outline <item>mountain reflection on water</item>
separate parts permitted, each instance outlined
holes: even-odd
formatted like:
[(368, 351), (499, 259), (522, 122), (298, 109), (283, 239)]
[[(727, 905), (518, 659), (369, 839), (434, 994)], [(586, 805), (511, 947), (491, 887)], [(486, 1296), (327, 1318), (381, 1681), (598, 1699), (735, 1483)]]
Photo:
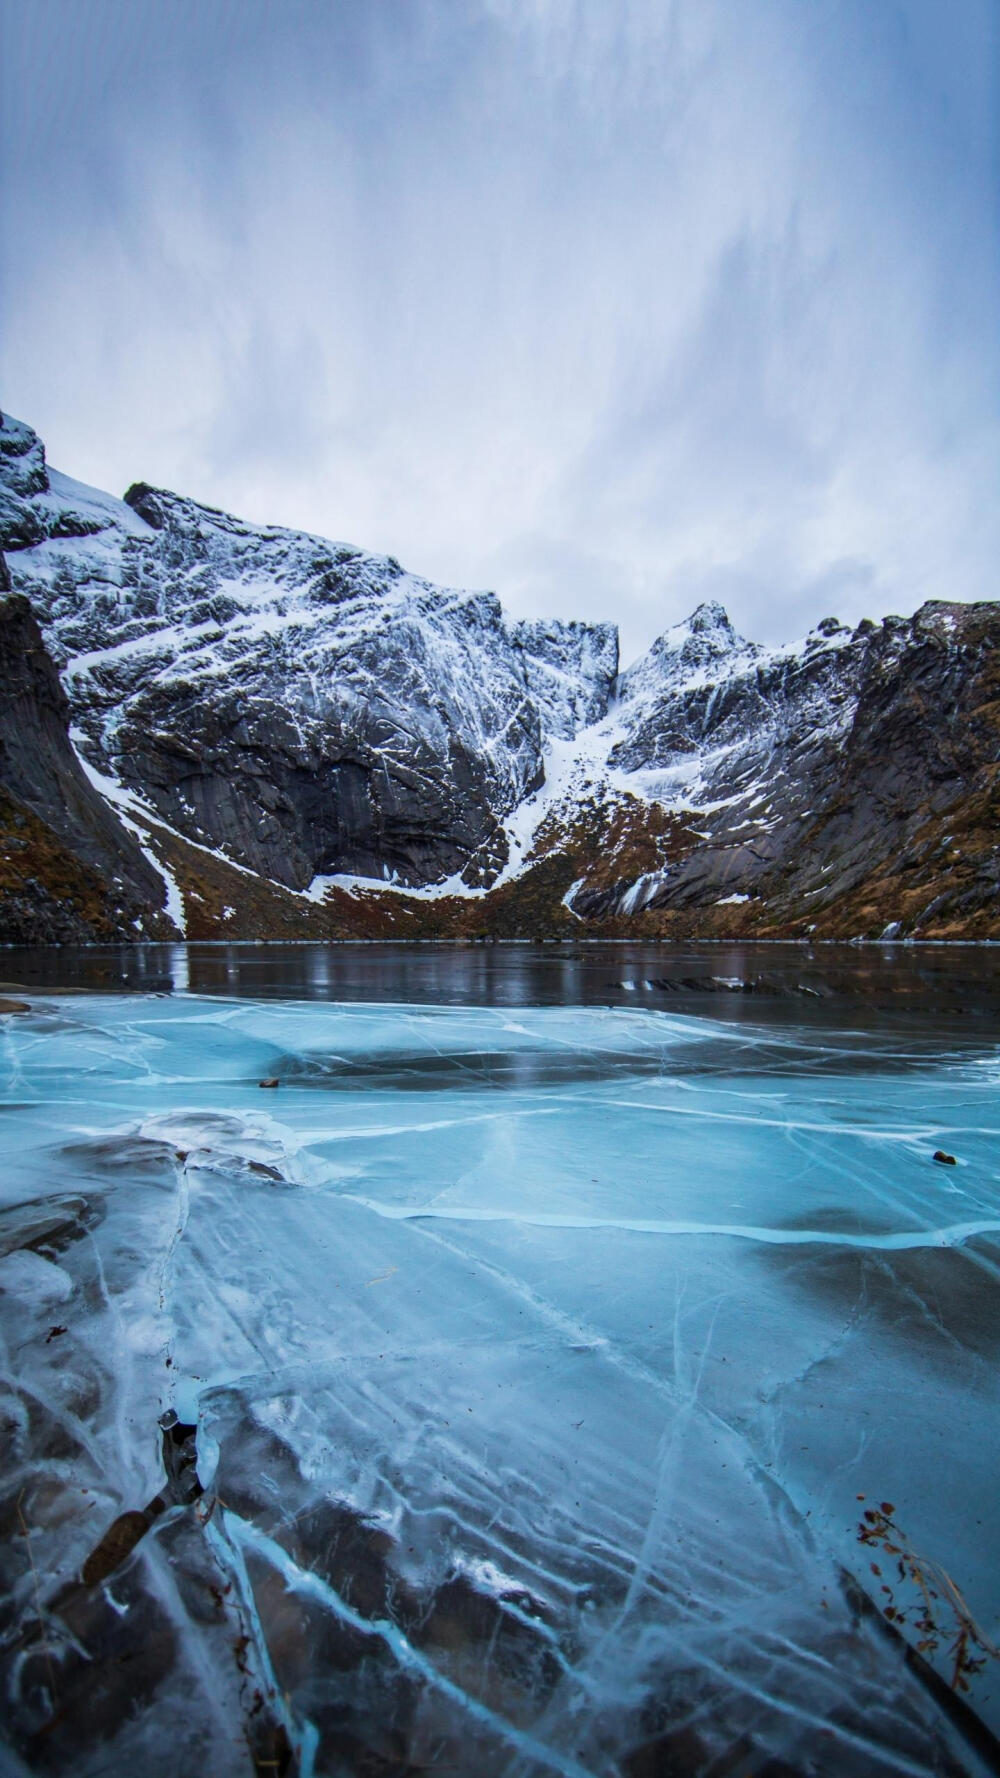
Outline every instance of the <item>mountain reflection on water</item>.
[(918, 1029), (952, 1019), (1000, 1020), (1000, 945), (729, 944), (669, 945), (635, 943), (465, 944), (369, 943), (207, 943), (35, 948), (6, 947), (0, 955), (0, 974), (9, 984), (40, 988), (200, 993), (238, 996), (479, 1006), (618, 1005), (689, 1006), (708, 1016), (745, 1019), (789, 1016), (788, 1000), (807, 1019), (831, 1003), (849, 1002), (871, 1014), (910, 1012)]
[(0, 1016), (6, 1166), (0, 1184), (2, 1514), (0, 1648), (11, 1770), (63, 1774), (454, 1773), (776, 1778), (995, 1772), (998, 1727), (1000, 1251), (997, 951), (977, 948), (200, 946), (5, 954), (1, 972), (31, 1009)]

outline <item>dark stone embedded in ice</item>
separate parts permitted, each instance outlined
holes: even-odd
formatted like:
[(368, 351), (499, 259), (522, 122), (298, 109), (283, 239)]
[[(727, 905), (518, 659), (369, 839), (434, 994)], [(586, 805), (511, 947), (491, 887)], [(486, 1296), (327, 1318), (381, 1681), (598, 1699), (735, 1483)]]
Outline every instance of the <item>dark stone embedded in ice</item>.
[(269, 1537), (317, 1588), (295, 1588), (254, 1548), (244, 1553), (256, 1617), (279, 1692), (308, 1701), (308, 1715), (320, 1738), (317, 1769), (404, 1773), (435, 1769), (496, 1771), (494, 1729), (485, 1729), (474, 1759), (470, 1753), (473, 1725), (462, 1713), (456, 1719), (392, 1651), (397, 1633), (434, 1670), (475, 1700), (485, 1692), (496, 1716), (528, 1723), (554, 1695), (564, 1671), (559, 1649), (567, 1630), (552, 1603), (517, 1583), (498, 1594), (452, 1565), (422, 1574), (394, 1533), (342, 1499), (315, 1497), (285, 1442), (242, 1412), (235, 1398), (211, 1430), (221, 1445), (215, 1484), (231, 1520), (241, 1519)]
[(166, 1485), (158, 1499), (164, 1505), (190, 1505), (201, 1496), (203, 1490), (197, 1475), (197, 1425), (181, 1422), (171, 1409), (161, 1418), (163, 1463), (166, 1476)]
[(258, 1177), (267, 1179), (277, 1183), (287, 1184), (288, 1182), (278, 1168), (263, 1162), (252, 1160), (246, 1162), (246, 1171)]
[(81, 1769), (87, 1749), (110, 1742), (122, 1725), (148, 1708), (174, 1663), (179, 1639), (165, 1607), (144, 1585), (142, 1573), (134, 1566), (116, 1583), (115, 1604), (110, 1603), (106, 1587), (80, 1588), (56, 1604), (44, 1637), (24, 1650), (18, 1681), (18, 1706), (4, 1726), (33, 1771), (70, 1774)]
[(166, 1478), (165, 1487), (141, 1510), (129, 1510), (121, 1514), (111, 1525), (82, 1565), (81, 1578), (85, 1587), (92, 1587), (102, 1582), (127, 1559), (161, 1513), (171, 1506), (192, 1504), (203, 1492), (197, 1476), (196, 1426), (179, 1421), (172, 1409), (161, 1417), (163, 1464)]
[(279, 1087), (280, 1083), (277, 1077), (269, 1077), (259, 1081), (259, 1087), (263, 1089), (275, 1089)]
[(3, 1228), (0, 1234), (0, 1255), (24, 1249), (32, 1251), (47, 1259), (53, 1259), (89, 1234), (103, 1219), (107, 1209), (99, 1196), (87, 1199), (73, 1196), (44, 1201), (34, 1200), (6, 1207), (3, 1217)]
[(31, 1010), (30, 1003), (0, 998), (0, 1015), (27, 1013)]
[[(659, 1734), (639, 1744), (623, 1760), (621, 1766), (622, 1778), (695, 1778), (705, 1770), (709, 1760), (709, 1749), (694, 1727), (686, 1726)], [(745, 1740), (736, 1746), (741, 1757), (737, 1770), (743, 1769), (742, 1762), (753, 1749)], [(713, 1764), (711, 1770), (730, 1770), (729, 1765), (722, 1769)]]
[(442, 1659), (449, 1657), (459, 1663), (482, 1661), (482, 1650), (490, 1650), (494, 1687), (508, 1689), (511, 1695), (541, 1701), (554, 1693), (562, 1671), (556, 1655), (544, 1640), (544, 1627), (550, 1614), (531, 1595), (507, 1593), (499, 1596), (476, 1587), (464, 1574), (453, 1572), (442, 1582), (423, 1611), (421, 1620), (409, 1629), (414, 1644)]
[(957, 1164), (955, 1156), (939, 1149), (934, 1152), (933, 1159), (936, 1162), (951, 1165)]
[(81, 1577), (85, 1586), (92, 1587), (107, 1579), (133, 1551), (153, 1522), (148, 1509), (144, 1511), (129, 1510), (120, 1515), (111, 1525), (83, 1564)]
[(66, 1145), (63, 1150), (64, 1157), (90, 1168), (115, 1175), (150, 1177), (165, 1170), (171, 1158), (171, 1150), (167, 1144), (129, 1132), (98, 1137)]
[[(16, 1702), (4, 1721), (4, 1733), (32, 1771), (70, 1778), (79, 1772), (142, 1773), (144, 1778), (172, 1778), (179, 1773), (219, 1773), (221, 1778), (240, 1778), (248, 1771), (289, 1772), (293, 1757), (271, 1687), (256, 1667), (245, 1624), (229, 1581), (218, 1567), (196, 1512), (157, 1515), (155, 1526), (115, 1574), (113, 1585), (72, 1585), (48, 1604), (43, 1622), (35, 1622), (15, 1647)], [(197, 1648), (197, 1667), (191, 1667), (187, 1644)], [(163, 1727), (153, 1727), (158, 1710)]]

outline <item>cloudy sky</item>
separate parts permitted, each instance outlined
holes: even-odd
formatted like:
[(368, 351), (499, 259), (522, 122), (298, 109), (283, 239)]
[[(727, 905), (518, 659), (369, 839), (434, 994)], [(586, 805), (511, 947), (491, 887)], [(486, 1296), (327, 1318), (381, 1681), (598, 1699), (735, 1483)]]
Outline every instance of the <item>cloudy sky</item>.
[(908, 612), (925, 599), (1000, 595), (1000, 8), (991, 0), (187, 0), (1, 0), (0, 404), (41, 431), (56, 466), (115, 492), (140, 477), (262, 521), (287, 523), (394, 553), (408, 566), (446, 583), (495, 588), (515, 613), (617, 618), (627, 658), (704, 597), (720, 597), (746, 633), (787, 640), (821, 617)]

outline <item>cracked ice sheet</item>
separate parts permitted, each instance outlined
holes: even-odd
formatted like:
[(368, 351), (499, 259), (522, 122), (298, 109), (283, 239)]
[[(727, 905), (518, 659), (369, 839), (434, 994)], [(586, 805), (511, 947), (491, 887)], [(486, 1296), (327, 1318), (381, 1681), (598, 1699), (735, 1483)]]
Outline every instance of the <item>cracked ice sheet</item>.
[[(979, 1771), (975, 1756), (844, 1584), (845, 1569), (881, 1604), (867, 1551), (857, 1543), (858, 1495), (891, 1501), (915, 1548), (948, 1571), (987, 1630), (996, 1631), (999, 1544), (994, 1479), (999, 1256), (994, 1057), (971, 1051), (918, 1058), (851, 1039), (809, 1040), (651, 1013), (288, 1006), (114, 998), (63, 1001), (4, 1026), (7, 1136), (0, 1284), (8, 1437), (7, 1518), (27, 1514), (34, 1573), (15, 1533), (4, 1561), (16, 1734), (32, 1749), (16, 1636), (75, 1574), (115, 1515), (144, 1506), (163, 1484), (157, 1418), (168, 1408), (197, 1423), (201, 1474), (211, 1503), (203, 1556), (239, 1600), (257, 1668), (306, 1770), (351, 1770), (364, 1759), (508, 1772), (758, 1769), (771, 1754), (799, 1772)], [(205, 1664), (197, 1622), (177, 1613), (171, 1652), (146, 1701), (145, 1771), (174, 1770), (174, 1713)], [(112, 1744), (72, 1770), (129, 1770), (126, 1725), (102, 1725)], [(123, 1565), (112, 1596), (128, 1600), (134, 1568), (158, 1560), (158, 1530)], [(231, 1683), (228, 1751), (237, 1771), (242, 1700)], [(973, 1679), (975, 1708), (996, 1718), (994, 1674)], [(930, 1160), (939, 1145), (960, 1156), (954, 1169)], [(48, 1619), (53, 1661), (60, 1650), (56, 1609)]]

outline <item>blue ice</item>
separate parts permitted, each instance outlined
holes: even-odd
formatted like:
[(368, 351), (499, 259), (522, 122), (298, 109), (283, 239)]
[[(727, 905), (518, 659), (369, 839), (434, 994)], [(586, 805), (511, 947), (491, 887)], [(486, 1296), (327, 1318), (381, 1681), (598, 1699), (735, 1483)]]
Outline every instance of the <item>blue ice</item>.
[[(31, 1769), (86, 1631), (59, 1604), (106, 1528), (164, 1488), (161, 1418), (197, 1425), (198, 1502), (170, 1505), (100, 1587), (121, 1633), (154, 1609), (170, 1623), (169, 1651), (136, 1708), (75, 1747), (73, 1773), (180, 1771), (178, 1748), (214, 1774), (255, 1770), (241, 1721), (259, 1692), (304, 1772), (352, 1770), (365, 1757), (494, 1773), (754, 1772), (774, 1758), (793, 1771), (871, 1774), (990, 1770), (982, 1736), (999, 1730), (1000, 1492), (996, 1487), (1000, 1265), (998, 1057), (984, 1047), (931, 1053), (857, 1035), (737, 1026), (637, 1009), (496, 1010), (56, 995), (2, 1024), (4, 1167), (0, 1198), (0, 1330), (3, 1340), (5, 1666), (12, 1754)], [(242, 1639), (238, 1673), (192, 1602), (203, 1567)], [(957, 1675), (955, 1647), (965, 1625), (968, 1663)], [(97, 1618), (86, 1659), (101, 1667)]]

